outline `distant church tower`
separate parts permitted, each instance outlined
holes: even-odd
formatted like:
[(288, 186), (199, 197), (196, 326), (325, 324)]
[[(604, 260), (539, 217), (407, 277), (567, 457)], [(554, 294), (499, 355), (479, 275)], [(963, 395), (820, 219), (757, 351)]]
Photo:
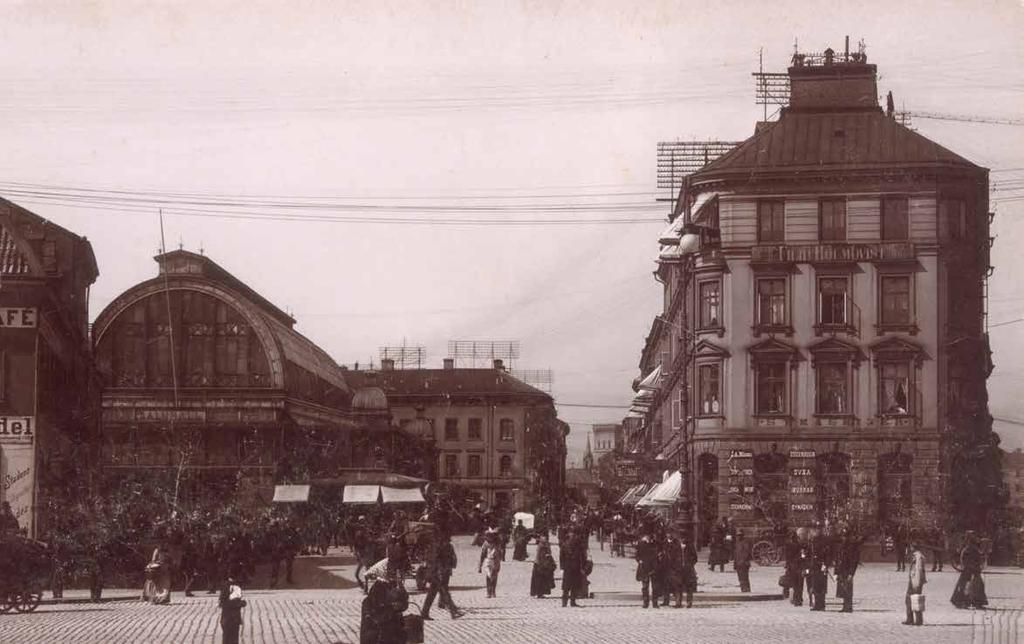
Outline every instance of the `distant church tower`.
[(591, 448), (590, 436), (588, 434), (587, 441), (586, 450), (583, 459), (583, 465), (584, 469), (588, 471), (592, 471), (594, 466), (594, 459), (593, 454)]

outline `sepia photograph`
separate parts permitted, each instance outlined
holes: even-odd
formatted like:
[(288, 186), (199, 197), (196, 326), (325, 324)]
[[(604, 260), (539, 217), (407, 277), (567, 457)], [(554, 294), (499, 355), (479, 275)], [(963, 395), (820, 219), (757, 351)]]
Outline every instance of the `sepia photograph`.
[(1024, 0), (704, 1), (693, 0), (0, 0), (0, 493), (0, 642), (15, 644), (592, 644), (784, 642), (1007, 644), (1024, 641), (1024, 278), (1024, 52)]

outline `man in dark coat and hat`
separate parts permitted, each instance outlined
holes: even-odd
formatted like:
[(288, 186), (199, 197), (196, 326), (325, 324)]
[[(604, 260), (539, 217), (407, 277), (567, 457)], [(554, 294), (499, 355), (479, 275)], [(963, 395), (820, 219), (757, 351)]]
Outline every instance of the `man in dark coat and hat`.
[(581, 591), (585, 576), (586, 557), (585, 538), (577, 530), (569, 531), (569, 540), (564, 546), (560, 544), (561, 556), (561, 563), (563, 572), (562, 583), (562, 606), (580, 607), (576, 600), (580, 597)]
[(750, 592), (750, 584), (749, 573), (751, 565), (752, 553), (752, 544), (741, 528), (736, 531), (736, 541), (734, 559), (734, 568), (737, 573), (741, 592)]
[(636, 580), (641, 583), (643, 607), (658, 608), (658, 598), (661, 593), (660, 585), (658, 581), (658, 572), (659, 548), (649, 531), (645, 531), (637, 543), (635, 558), (637, 562)]

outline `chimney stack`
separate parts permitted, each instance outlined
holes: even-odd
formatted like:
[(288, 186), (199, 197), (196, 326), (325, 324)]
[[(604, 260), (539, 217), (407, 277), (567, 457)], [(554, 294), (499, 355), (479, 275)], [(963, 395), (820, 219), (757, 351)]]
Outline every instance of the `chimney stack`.
[(504, 371), (504, 367), (503, 360), (501, 359), (497, 359), (497, 358), (493, 360), (493, 368), (500, 371)]
[(454, 370), (455, 366), (454, 365), (454, 358), (443, 358), (443, 370)]

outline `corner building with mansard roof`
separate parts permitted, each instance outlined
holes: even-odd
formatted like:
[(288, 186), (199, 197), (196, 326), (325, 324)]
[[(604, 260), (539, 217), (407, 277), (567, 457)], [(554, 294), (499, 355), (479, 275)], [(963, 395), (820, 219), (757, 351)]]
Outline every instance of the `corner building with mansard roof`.
[[(988, 171), (908, 128), (879, 105), (875, 66), (855, 57), (797, 58), (789, 69), (790, 99), (777, 121), (757, 124), (754, 135), (687, 178), (677, 201), (671, 227), (662, 237), (657, 274), (665, 289), (663, 313), (655, 319), (641, 356), (641, 378), (661, 370), (647, 389), (643, 428), (633, 444), (648, 446), (649, 456), (686, 472), (694, 521), (701, 541), (719, 518), (731, 517), (736, 524), (768, 529), (773, 523), (789, 527), (854, 518), (863, 524), (890, 528), (911, 521), (913, 513), (943, 513), (949, 506), (953, 476), (965, 447), (986, 443), (990, 434), (985, 381), (991, 369), (985, 323), (985, 281), (989, 271)], [(699, 236), (699, 247), (678, 243), (686, 231)]]

